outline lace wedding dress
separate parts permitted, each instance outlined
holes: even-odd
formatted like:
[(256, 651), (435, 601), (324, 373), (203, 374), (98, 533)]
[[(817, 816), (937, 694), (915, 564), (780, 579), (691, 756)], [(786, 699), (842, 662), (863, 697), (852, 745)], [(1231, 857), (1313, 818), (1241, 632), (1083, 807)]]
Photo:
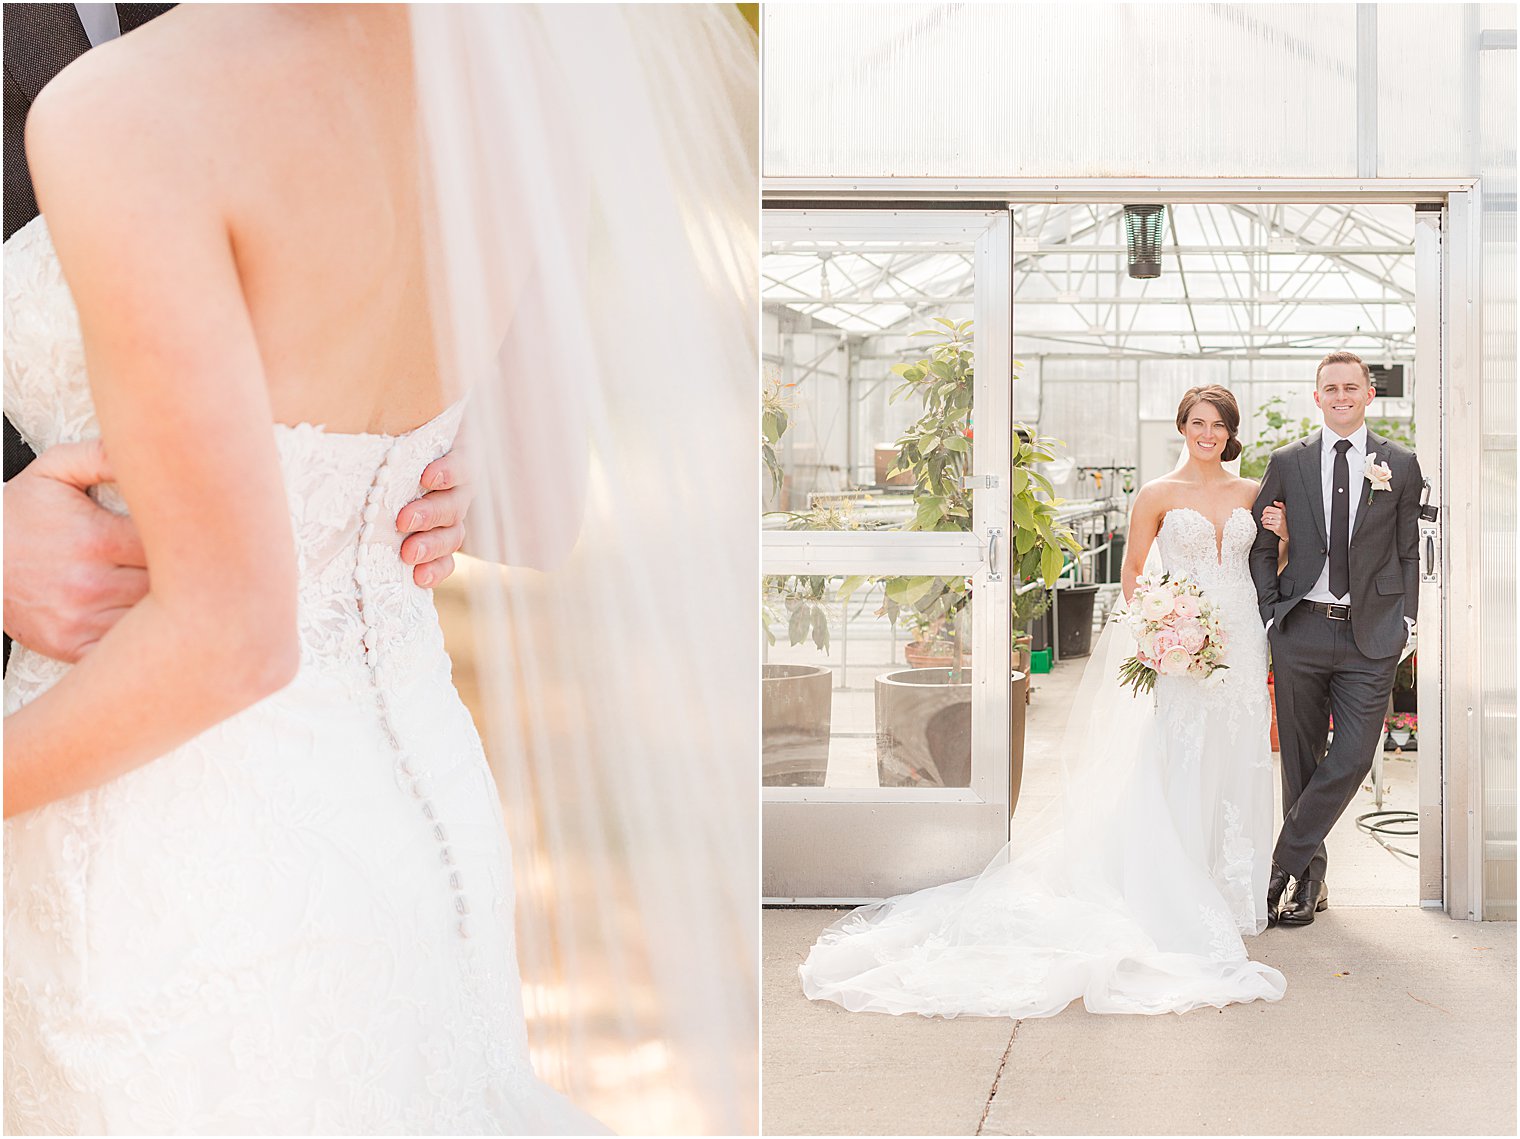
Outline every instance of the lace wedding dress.
[[(470, 716), (456, 693), (430, 591), (415, 586), (399, 555), (396, 512), (418, 494), (422, 468), (448, 450), (462, 416), (458, 405), (405, 435), (336, 434), (308, 424), (274, 427), (299, 559), (301, 669), (291, 685), (172, 752), (107, 784), (7, 820), (4, 833), (4, 1089), (6, 1133), (583, 1133), (603, 1130), (535, 1077), (529, 1059), (513, 935), (514, 885), (498, 794)], [(7, 414), (34, 450), (97, 436), (76, 311), (40, 216), (4, 243), (4, 395)], [(9, 715), (57, 682), (68, 666), (16, 646), (4, 682), (5, 713)], [(124, 510), (112, 487), (100, 488), (102, 504)]]
[(1214, 688), (1188, 677), (1159, 677), (1153, 697), (1134, 697), (1117, 683), (1118, 663), (1135, 647), (1128, 632), (1115, 623), (1103, 634), (1084, 675), (1067, 738), (1062, 796), (1030, 826), (1014, 821), (1015, 839), (981, 875), (855, 910), (823, 933), (800, 970), (805, 993), (857, 1011), (1022, 1017), (1054, 1016), (1076, 998), (1098, 1013), (1161, 1013), (1283, 996), (1285, 981), (1278, 971), (1248, 958), (1241, 938), (1266, 926), (1265, 896), (1273, 842), (1273, 803), (1266, 676), (1266, 640), (1246, 559), (1257, 529), (1249, 510), (1232, 511), (1220, 541), (1210, 520), (1191, 508), (1166, 512), (1156, 545), (1167, 571), (1187, 571), (1221, 610), (1228, 639), (1228, 671)]

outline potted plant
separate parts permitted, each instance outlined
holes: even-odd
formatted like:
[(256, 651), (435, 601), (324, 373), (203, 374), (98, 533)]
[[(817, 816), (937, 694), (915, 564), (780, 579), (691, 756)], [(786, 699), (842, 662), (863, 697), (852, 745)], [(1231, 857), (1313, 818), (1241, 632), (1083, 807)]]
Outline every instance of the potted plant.
[[(769, 786), (822, 786), (826, 778), (831, 730), (833, 671), (824, 665), (766, 662), (762, 667), (762, 784)], [(822, 653), (829, 652), (830, 634), (826, 595), (829, 578), (822, 575), (773, 575), (763, 580), (762, 621), (768, 646), (778, 643), (773, 626), (784, 622), (792, 647), (810, 641)], [(771, 479), (772, 495), (782, 489), (782, 470), (775, 450), (788, 427), (790, 406), (781, 383), (772, 382), (762, 396), (762, 459)], [(788, 529), (828, 529), (855, 528), (845, 509), (817, 509), (804, 513), (786, 513)]]
[[(927, 576), (885, 578), (882, 614), (895, 623), (905, 620), (914, 635), (903, 653), (911, 667), (877, 679), (878, 768), (883, 786), (925, 784), (966, 786), (970, 771), (970, 675), (965, 623), (972, 592), (967, 578)], [(892, 369), (903, 381), (891, 398), (918, 397), (923, 413), (897, 442), (898, 456), (887, 474), (911, 476), (914, 511), (906, 529), (923, 532), (969, 532), (972, 527), (972, 500), (964, 481), (972, 466), (974, 365), (972, 322), (935, 318), (938, 327), (913, 334), (934, 339), (924, 357)], [(1012, 528), (1014, 580), (1054, 582), (1064, 564), (1064, 550), (1078, 551), (1074, 534), (1056, 524), (1054, 490), (1034, 464), (1053, 459), (1056, 443), (1022, 427), (1012, 447)], [(1022, 734), (1014, 742), (1014, 763), (1021, 768)], [(854, 590), (865, 578), (851, 578), (840, 592)]]
[(1418, 721), (1417, 714), (1412, 712), (1396, 712), (1389, 716), (1386, 722), (1389, 737), (1400, 751), (1410, 744), (1418, 729)]

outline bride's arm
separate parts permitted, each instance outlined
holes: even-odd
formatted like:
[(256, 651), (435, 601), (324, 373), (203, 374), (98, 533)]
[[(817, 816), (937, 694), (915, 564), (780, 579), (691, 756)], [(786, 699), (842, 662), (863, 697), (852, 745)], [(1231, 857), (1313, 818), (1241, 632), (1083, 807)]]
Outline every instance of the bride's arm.
[(4, 812), (7, 816), (94, 787), (153, 759), (287, 684), (297, 668), (296, 564), (261, 362), (243, 297), (229, 228), (218, 207), (217, 167), (193, 139), (169, 138), (151, 109), (79, 84), (61, 84), (38, 99), (28, 122), (28, 153), (37, 192), (80, 315), (91, 383), (105, 446), (139, 531), (149, 566), (149, 591), (61, 681), (6, 721)]
[(1157, 536), (1164, 513), (1162, 494), (1154, 484), (1147, 484), (1140, 489), (1135, 498), (1129, 523), (1125, 554), (1121, 573), (1122, 591), (1127, 603), (1134, 593), (1136, 580), (1142, 571), (1151, 546)]

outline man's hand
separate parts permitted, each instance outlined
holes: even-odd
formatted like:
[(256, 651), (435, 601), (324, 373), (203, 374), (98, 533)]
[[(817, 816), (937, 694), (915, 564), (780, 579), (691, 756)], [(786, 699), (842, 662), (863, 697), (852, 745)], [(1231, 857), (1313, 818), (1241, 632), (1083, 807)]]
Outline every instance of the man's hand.
[(133, 522), (104, 509), (85, 494), (88, 487), (113, 479), (101, 442), (96, 441), (52, 446), (4, 486), (4, 629), (16, 642), (49, 657), (74, 664), (148, 591), (146, 559)]
[(401, 545), (401, 559), (413, 567), (413, 577), (417, 585), (431, 589), (442, 582), (454, 571), (454, 555), (462, 546), (465, 534), (464, 521), (473, 494), (464, 476), (465, 465), (457, 448), (430, 464), (422, 473), (421, 484), (426, 493), (402, 508), (397, 517), (397, 530), (408, 535)]

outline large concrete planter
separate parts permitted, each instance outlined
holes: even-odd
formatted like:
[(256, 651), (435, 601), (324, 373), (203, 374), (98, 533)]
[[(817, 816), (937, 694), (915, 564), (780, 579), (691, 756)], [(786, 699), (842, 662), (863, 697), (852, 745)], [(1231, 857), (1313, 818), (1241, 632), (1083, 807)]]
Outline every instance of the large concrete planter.
[(831, 721), (833, 678), (831, 670), (816, 666), (777, 664), (765, 664), (762, 670), (762, 784), (768, 786), (823, 786), (827, 769)]
[(875, 683), (875, 703), (879, 781), (882, 787), (923, 786), (969, 787), (971, 770), (971, 669), (963, 669), (954, 682), (950, 668), (905, 669), (877, 676)]

